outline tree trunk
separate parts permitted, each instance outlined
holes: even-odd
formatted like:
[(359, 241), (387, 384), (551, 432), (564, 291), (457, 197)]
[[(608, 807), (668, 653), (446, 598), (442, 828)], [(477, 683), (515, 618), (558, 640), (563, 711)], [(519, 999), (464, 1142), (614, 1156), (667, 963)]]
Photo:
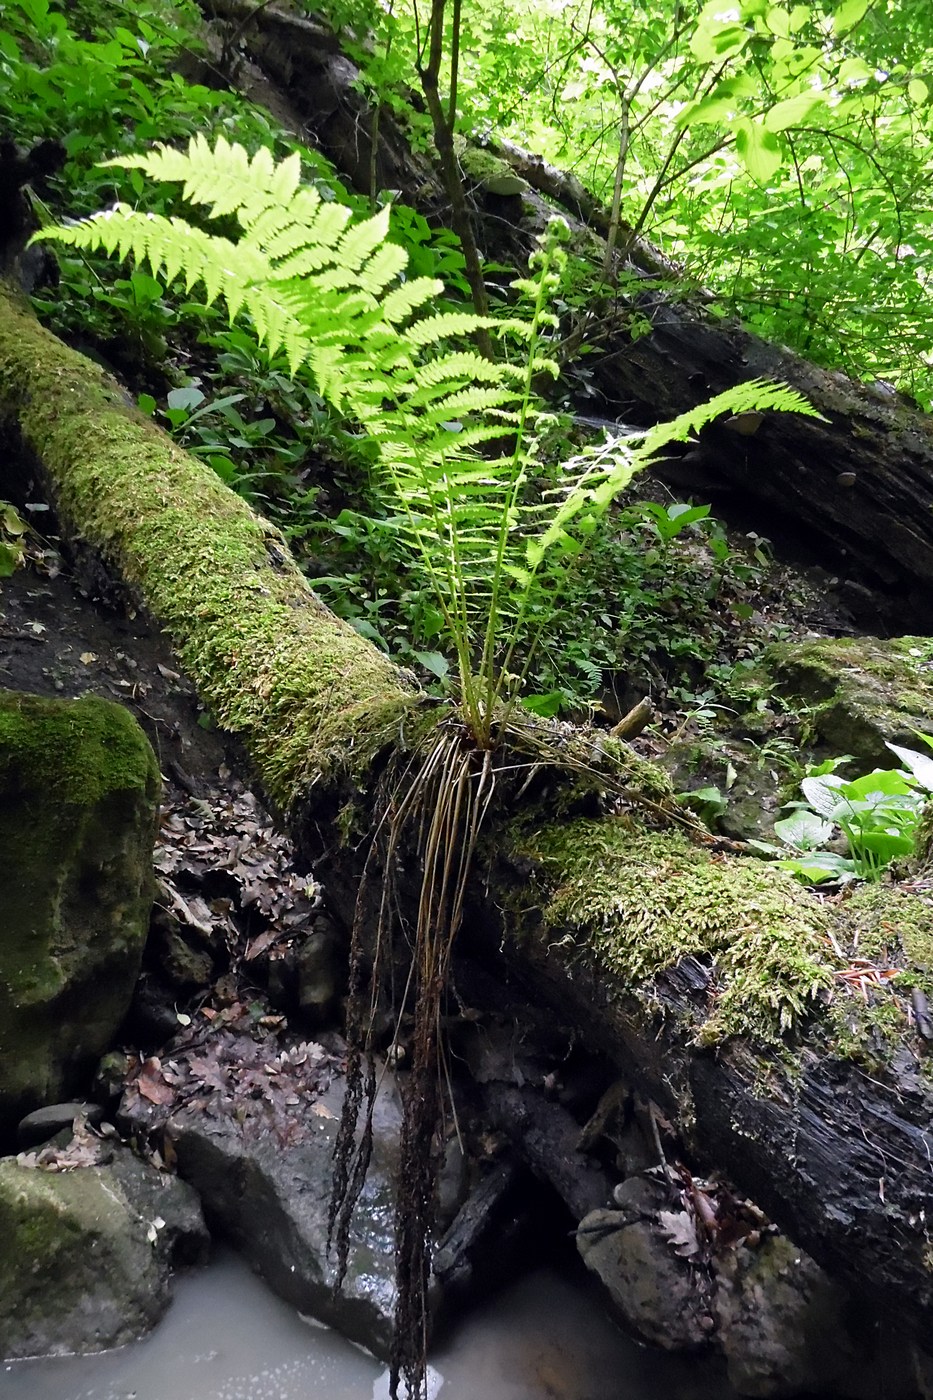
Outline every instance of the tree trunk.
[[(692, 842), (671, 827), (664, 778), (615, 740), (537, 726), (529, 739), (559, 755), (499, 803), (486, 829), (464, 947), (501, 972), (508, 963), (565, 1023), (659, 1104), (706, 1160), (725, 1167), (741, 1188), (757, 1196), (806, 1249), (921, 1334), (933, 1319), (933, 1286), (926, 1221), (933, 1218), (933, 1094), (910, 1025), (881, 1042), (862, 995), (847, 990), (845, 950), (901, 920), (931, 921), (925, 894), (892, 891), (881, 916), (854, 897), (841, 906), (820, 904), (781, 871)], [(307, 851), (324, 855), (330, 894), (351, 911), (367, 849), (364, 816), (387, 757), (444, 718), (385, 657), (327, 611), (304, 581), (274, 530), (125, 402), (115, 381), (39, 327), (19, 297), (5, 290), (0, 297), (0, 437), (39, 466), (65, 525), (101, 554), (171, 635), (180, 658), (221, 725), (243, 739), (258, 777)], [(628, 796), (620, 814), (593, 816), (604, 789)], [(355, 839), (341, 844), (334, 813), (355, 810)], [(570, 779), (559, 754), (592, 755)], [(638, 815), (648, 809), (662, 829), (647, 830)]]

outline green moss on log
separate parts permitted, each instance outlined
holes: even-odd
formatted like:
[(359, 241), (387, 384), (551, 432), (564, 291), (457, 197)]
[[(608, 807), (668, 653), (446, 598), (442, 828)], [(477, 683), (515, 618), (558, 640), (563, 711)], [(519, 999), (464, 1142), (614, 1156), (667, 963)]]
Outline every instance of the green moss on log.
[(807, 1016), (830, 987), (839, 961), (828, 938), (831, 918), (791, 877), (757, 862), (713, 855), (676, 832), (652, 833), (625, 820), (578, 820), (562, 827), (548, 826), (519, 838), (517, 849), (536, 863), (545, 891), (541, 904), (543, 940), (574, 947), (615, 996), (628, 1001), (633, 993), (653, 999), (655, 981), (689, 955), (714, 967), (713, 992), (707, 1017), (697, 1032), (701, 1044), (744, 1035), (763, 1043), (775, 1043)]
[(395, 665), (320, 602), (292, 560), (281, 537), (199, 461), (177, 447), (153, 423), (127, 404), (108, 375), (41, 328), (23, 301), (0, 284), (0, 418), (16, 425), (47, 473), (60, 511), (140, 595), (171, 635), (178, 656), (220, 725), (243, 739), (271, 798), (286, 809), (313, 785), (365, 770), (419, 699)]

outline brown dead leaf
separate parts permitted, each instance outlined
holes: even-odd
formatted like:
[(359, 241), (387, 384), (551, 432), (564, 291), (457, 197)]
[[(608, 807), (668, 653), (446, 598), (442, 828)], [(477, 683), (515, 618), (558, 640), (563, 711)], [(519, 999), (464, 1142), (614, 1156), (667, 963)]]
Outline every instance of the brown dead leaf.
[(335, 1115), (323, 1101), (318, 1100), (311, 1105), (311, 1112), (319, 1117), (329, 1119), (334, 1119)]
[(140, 1095), (152, 1103), (158, 1105), (166, 1105), (172, 1103), (175, 1097), (175, 1092), (171, 1085), (166, 1083), (162, 1075), (160, 1060), (156, 1057), (151, 1057), (142, 1064), (137, 1081), (137, 1087)]
[(701, 1252), (694, 1219), (686, 1210), (678, 1212), (666, 1211), (658, 1211), (658, 1221), (674, 1251), (679, 1257), (687, 1259), (696, 1257)]

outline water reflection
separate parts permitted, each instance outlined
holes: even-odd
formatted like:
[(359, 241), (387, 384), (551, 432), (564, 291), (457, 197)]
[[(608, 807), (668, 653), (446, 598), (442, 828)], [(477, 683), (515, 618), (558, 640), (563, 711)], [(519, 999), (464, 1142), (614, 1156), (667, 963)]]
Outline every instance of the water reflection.
[[(270, 1294), (235, 1255), (223, 1252), (209, 1270), (180, 1280), (169, 1315), (152, 1336), (138, 1344), (103, 1355), (18, 1363), (4, 1368), (0, 1388), (4, 1400), (381, 1400), (388, 1395), (387, 1377), (377, 1362), (327, 1329), (301, 1320), (288, 1306)], [(468, 1319), (432, 1359), (431, 1396), (441, 1400), (728, 1400), (731, 1393), (719, 1377), (690, 1360), (668, 1358), (636, 1348), (608, 1322), (581, 1278), (569, 1281), (552, 1269), (542, 1269), (516, 1284)]]

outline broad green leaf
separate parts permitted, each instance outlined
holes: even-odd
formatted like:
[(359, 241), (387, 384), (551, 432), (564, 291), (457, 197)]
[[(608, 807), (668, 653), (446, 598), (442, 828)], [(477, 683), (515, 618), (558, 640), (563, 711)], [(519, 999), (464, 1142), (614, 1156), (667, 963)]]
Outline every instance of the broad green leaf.
[(763, 126), (748, 119), (743, 119), (735, 126), (737, 151), (750, 176), (762, 185), (769, 183), (782, 165), (782, 149), (777, 137)]
[(879, 769), (844, 784), (840, 790), (840, 796), (848, 800), (864, 799), (875, 793), (884, 796), (891, 795), (910, 794), (913, 787), (905, 774), (896, 769)]
[(791, 32), (791, 17), (786, 10), (779, 6), (772, 6), (765, 15), (765, 22), (768, 28), (772, 33), (781, 37), (789, 37)]
[(449, 663), (444, 655), (435, 651), (416, 651), (414, 655), (421, 665), (440, 680), (444, 680), (449, 673), (450, 669)]
[(845, 34), (861, 21), (869, 6), (869, 0), (842, 0), (832, 17), (833, 28), (837, 37)]
[(816, 109), (825, 107), (825, 96), (810, 90), (778, 103), (767, 112), (764, 120), (765, 126), (769, 132), (775, 133), (804, 124)]
[(790, 871), (807, 883), (818, 884), (827, 881), (848, 881), (857, 878), (856, 863), (851, 859), (826, 851), (791, 859), (781, 860), (776, 863), (783, 869)]
[(821, 846), (832, 837), (834, 827), (832, 822), (825, 820), (815, 812), (804, 808), (796, 811), (790, 816), (775, 823), (774, 829), (779, 838), (788, 845), (801, 850), (808, 851)]
[(845, 786), (844, 780), (833, 774), (806, 777), (801, 783), (801, 789), (808, 802), (815, 812), (824, 817), (831, 818), (835, 812), (839, 803), (839, 789)]

